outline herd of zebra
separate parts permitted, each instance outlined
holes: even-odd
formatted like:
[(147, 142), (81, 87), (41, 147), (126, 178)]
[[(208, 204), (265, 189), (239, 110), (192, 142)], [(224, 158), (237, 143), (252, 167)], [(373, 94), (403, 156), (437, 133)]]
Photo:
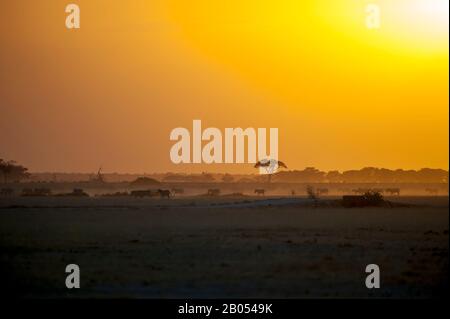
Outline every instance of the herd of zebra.
[[(139, 197), (153, 197), (170, 198), (179, 195), (183, 195), (185, 192), (183, 188), (174, 188), (170, 189), (144, 190), (132, 190), (130, 193), (126, 192), (121, 193), (107, 194), (104, 196), (126, 196)], [(347, 194), (354, 193), (352, 194), (362, 195), (370, 192), (384, 194), (390, 196), (400, 196), (401, 190), (400, 188), (359, 188), (355, 189), (343, 188), (339, 188), (336, 192), (343, 194)], [(51, 189), (45, 188), (38, 188), (34, 189), (24, 188), (19, 196), (77, 196), (81, 194), (84, 196), (88, 195), (81, 189), (76, 189), (71, 193), (52, 195)], [(14, 196), (15, 192), (14, 189), (8, 188), (2, 188), (0, 191), (0, 196)], [(219, 196), (221, 193), (221, 189), (217, 188), (207, 189), (206, 196)], [(327, 188), (317, 188), (314, 193), (318, 196), (328, 195), (332, 192)], [(439, 195), (439, 188), (426, 188), (424, 191), (430, 195)], [(267, 194), (267, 190), (263, 188), (254, 189), (254, 194), (258, 196), (264, 196)], [(289, 195), (296, 196), (296, 190), (291, 190)]]

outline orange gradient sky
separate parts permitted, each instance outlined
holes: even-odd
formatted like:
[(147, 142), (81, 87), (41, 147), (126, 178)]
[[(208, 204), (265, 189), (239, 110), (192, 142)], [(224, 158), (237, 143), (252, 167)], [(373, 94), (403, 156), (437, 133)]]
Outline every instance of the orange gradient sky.
[[(200, 171), (256, 172), (248, 165), (173, 165), (170, 160), (170, 131), (177, 126), (191, 128), (193, 119), (200, 119), (205, 127), (279, 127), (279, 157), (292, 169), (313, 166), (323, 170), (360, 168), (367, 166), (413, 169), (427, 167), (448, 169), (448, 0), (301, 1), (232, 0), (228, 1), (186, 0), (134, 0), (124, 1), (90, 0), (69, 1), (53, 0), (0, 2), (0, 158), (13, 159), (35, 171), (93, 172), (101, 165), (105, 171), (129, 172)], [(65, 26), (65, 6), (69, 3), (79, 4), (81, 11), (81, 30), (68, 30)], [(368, 3), (379, 4), (381, 11), (381, 28), (367, 29), (365, 8)]]

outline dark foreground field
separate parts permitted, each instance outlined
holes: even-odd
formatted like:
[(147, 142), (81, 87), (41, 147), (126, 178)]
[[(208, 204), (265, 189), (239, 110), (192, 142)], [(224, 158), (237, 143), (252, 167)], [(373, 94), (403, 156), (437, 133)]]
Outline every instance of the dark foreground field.
[[(449, 235), (448, 197), (400, 198), (404, 202), (414, 204), (410, 207), (380, 208), (355, 208), (347, 209), (319, 203), (316, 208), (305, 199), (296, 201), (278, 200), (260, 202), (256, 200), (191, 198), (166, 200), (154, 199), (77, 198), (20, 198), (0, 200), (0, 237), (2, 294), (12, 297), (141, 297), (157, 298), (220, 297), (302, 298), (321, 297), (410, 297), (427, 298), (448, 295)], [(81, 289), (68, 290), (65, 286), (65, 266), (72, 263), (79, 264), (81, 271)], [(381, 288), (369, 290), (365, 285), (365, 266), (372, 263), (379, 264), (381, 271)]]

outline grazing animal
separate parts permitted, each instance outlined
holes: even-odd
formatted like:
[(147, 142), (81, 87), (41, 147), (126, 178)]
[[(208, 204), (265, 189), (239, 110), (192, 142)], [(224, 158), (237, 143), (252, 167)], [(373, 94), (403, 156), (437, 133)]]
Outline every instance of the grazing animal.
[(400, 196), (400, 188), (388, 188), (384, 190), (386, 191), (385, 192), (390, 195), (395, 195)]
[(254, 192), (255, 194), (264, 196), (265, 194), (265, 189), (255, 189)]
[(158, 189), (158, 193), (159, 193), (161, 198), (167, 197), (169, 199), (171, 195), (171, 194), (170, 190), (166, 190)]
[(210, 196), (216, 196), (220, 195), (220, 189), (208, 189), (207, 195)]

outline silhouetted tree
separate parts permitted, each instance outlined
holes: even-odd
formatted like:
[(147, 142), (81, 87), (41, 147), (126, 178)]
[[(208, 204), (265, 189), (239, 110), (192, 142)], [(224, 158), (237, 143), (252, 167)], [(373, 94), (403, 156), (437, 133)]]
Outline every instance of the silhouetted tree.
[(30, 175), (27, 168), (21, 165), (17, 165), (15, 161), (6, 161), (2, 159), (0, 159), (0, 170), (3, 174), (3, 178), (5, 185), (8, 181), (8, 179), (11, 179), (16, 181), (20, 181), (21, 179), (28, 178)]
[(265, 169), (269, 184), (271, 182), (272, 174), (273, 176), (276, 170), (277, 169), (283, 168), (288, 169), (287, 165), (283, 162), (278, 160), (272, 159), (265, 159), (258, 161), (254, 166), (254, 168), (263, 169)]

